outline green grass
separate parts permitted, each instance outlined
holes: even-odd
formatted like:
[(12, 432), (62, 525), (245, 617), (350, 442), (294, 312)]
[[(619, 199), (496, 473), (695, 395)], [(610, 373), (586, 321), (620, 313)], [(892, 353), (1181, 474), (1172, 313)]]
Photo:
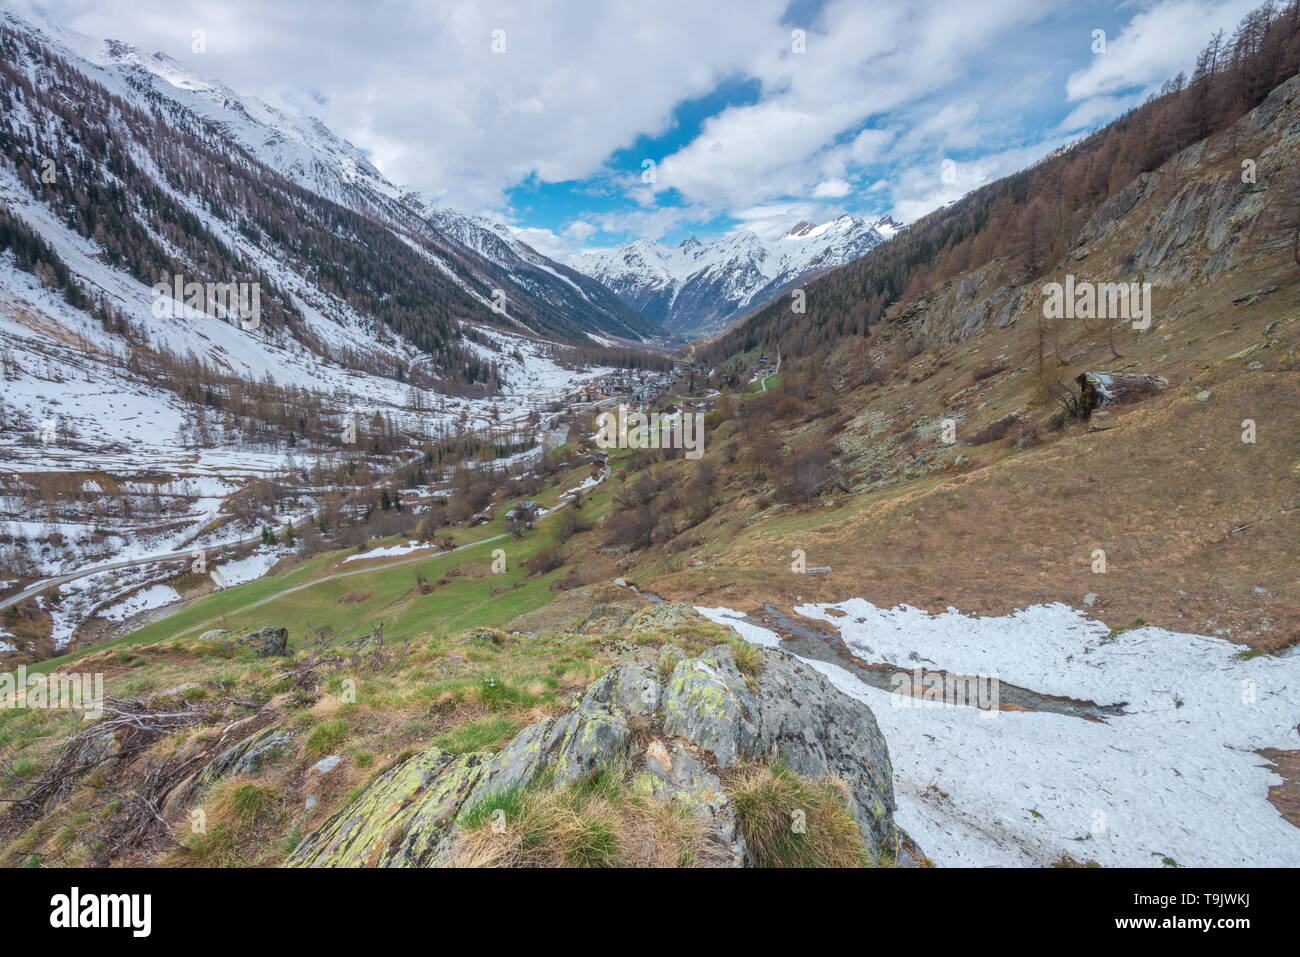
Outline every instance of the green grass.
[(442, 750), (458, 754), (495, 750), (507, 742), (515, 733), (518, 727), (517, 722), (505, 717), (496, 717), (459, 726), (435, 738), (433, 744)]
[[(468, 628), (502, 624), (555, 598), (549, 584), (567, 572), (564, 568), (530, 579), (522, 564), (543, 547), (557, 543), (552, 524), (546, 518), (520, 540), (512, 537), (483, 541), (503, 532), (503, 508), (488, 525), (450, 531), (454, 538), (472, 539), (476, 543), (459, 551), (391, 567), (367, 570), (342, 561), (358, 553), (352, 547), (321, 554), (286, 572), (201, 597), (174, 614), (131, 633), (88, 649), (53, 658), (28, 667), (30, 673), (42, 673), (111, 647), (144, 645), (181, 636), (194, 637), (208, 629), (256, 629), (268, 624), (290, 627), (291, 641), (300, 644), (309, 620), (314, 627), (329, 627), (339, 640), (354, 637), (380, 616), (387, 622), (386, 633), (394, 636), (431, 631), (446, 635)], [(447, 575), (455, 568), (477, 564), (489, 568), (496, 547), (506, 552), (507, 572), (476, 577)], [(567, 470), (534, 498), (557, 505), (560, 492), (578, 483), (588, 469)], [(599, 486), (600, 492), (585, 497), (582, 512), (594, 521), (609, 509), (609, 491)], [(418, 572), (431, 582), (449, 578), (427, 595), (420, 595), (415, 581)], [(374, 592), (365, 602), (339, 604), (339, 598), (357, 591)], [(373, 548), (398, 539), (394, 538), (372, 542)], [(349, 572), (346, 577), (323, 580), (341, 571)], [(281, 592), (303, 585), (308, 586), (285, 595)], [(131, 654), (127, 647), (121, 647), (121, 655)]]
[(465, 840), (460, 862), (482, 866), (559, 866), (592, 868), (637, 865), (678, 866), (705, 863), (717, 855), (717, 847), (707, 842), (707, 822), (686, 808), (635, 793), (624, 780), (624, 767), (608, 763), (584, 779), (556, 788), (552, 773), (544, 773), (529, 783), (494, 794), (459, 812), (455, 825)]
[(765, 765), (755, 765), (742, 770), (730, 790), (739, 830), (756, 865), (760, 867), (853, 867), (871, 863), (858, 826), (848, 810), (845, 795), (839, 784), (830, 779), (811, 781), (804, 779), (781, 761)]
[(743, 639), (732, 639), (730, 643), (737, 666), (741, 673), (748, 677), (753, 677), (761, 673), (764, 663), (764, 657), (760, 648)]
[(315, 727), (308, 738), (305, 747), (306, 753), (315, 756), (322, 756), (330, 754), (346, 739), (349, 730), (347, 722), (341, 718), (333, 718), (325, 721)]
[(229, 806), (243, 821), (250, 824), (267, 814), (275, 805), (278, 799), (278, 794), (274, 788), (254, 783), (245, 783), (233, 788), (228, 796)]

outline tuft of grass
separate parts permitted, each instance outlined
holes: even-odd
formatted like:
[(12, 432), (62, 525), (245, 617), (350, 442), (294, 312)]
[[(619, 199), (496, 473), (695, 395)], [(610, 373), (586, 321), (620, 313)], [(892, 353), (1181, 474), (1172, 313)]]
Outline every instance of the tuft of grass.
[(242, 866), (247, 863), (240, 849), (240, 840), (226, 824), (215, 824), (202, 833), (194, 835), (186, 840), (183, 846), (186, 859), (193, 864), (205, 867), (229, 867)]
[(543, 696), (509, 682), (492, 677), (476, 685), (471, 696), (489, 711), (502, 711), (533, 707), (543, 700)]
[(347, 722), (341, 718), (332, 718), (324, 721), (313, 729), (306, 742), (305, 749), (308, 754), (315, 756), (323, 756), (334, 752), (347, 736), (348, 730)]
[(546, 777), (489, 797), (462, 812), (457, 819), (456, 861), (460, 866), (539, 867), (707, 866), (725, 857), (725, 850), (711, 835), (707, 822), (688, 807), (636, 794), (626, 783), (621, 768), (610, 764), (582, 781), (557, 789)]
[(762, 672), (765, 660), (762, 650), (757, 646), (743, 639), (738, 638), (731, 641), (731, 646), (737, 666), (741, 673), (748, 677), (755, 677)]
[(235, 785), (225, 791), (218, 805), (218, 812), (223, 817), (233, 819), (245, 828), (250, 828), (267, 815), (275, 806), (278, 800), (278, 792), (274, 787), (253, 782), (248, 782)]
[(584, 801), (576, 808), (560, 808), (550, 835), (556, 844), (563, 866), (588, 868), (617, 866), (622, 858), (620, 831), (621, 822), (616, 807), (607, 801), (598, 798)]
[(1106, 644), (1114, 641), (1120, 635), (1127, 631), (1147, 626), (1147, 622), (1144, 619), (1136, 618), (1127, 625), (1113, 628), (1106, 637), (1102, 639), (1102, 644)]
[(493, 750), (504, 744), (517, 730), (517, 722), (505, 717), (497, 717), (475, 722), (470, 722), (451, 729), (434, 740), (435, 746), (452, 753), (460, 754), (486, 750)]
[(206, 805), (207, 821), (204, 831), (187, 837), (179, 853), (185, 862), (196, 865), (225, 867), (248, 866), (256, 862), (253, 858), (265, 848), (265, 838), (279, 817), (280, 791), (275, 786), (243, 778), (235, 778), (223, 783)]
[(729, 791), (735, 808), (738, 828), (757, 867), (859, 867), (871, 860), (857, 823), (849, 812), (843, 783), (831, 777), (809, 782), (780, 761), (751, 765), (740, 769)]

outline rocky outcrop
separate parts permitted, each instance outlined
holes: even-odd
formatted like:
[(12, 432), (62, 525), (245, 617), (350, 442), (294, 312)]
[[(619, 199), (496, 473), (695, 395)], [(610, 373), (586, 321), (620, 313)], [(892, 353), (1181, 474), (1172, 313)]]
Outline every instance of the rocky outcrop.
[(1060, 280), (1067, 272), (1094, 282), (1151, 282), (1157, 291), (1219, 281), (1235, 270), (1292, 250), (1296, 241), (1295, 211), (1300, 192), (1300, 76), (1279, 85), (1258, 107), (1244, 115), (1223, 133), (1187, 147), (1156, 170), (1141, 173), (1102, 202), (1069, 241), (1069, 248), (1047, 273), (1023, 285), (1004, 285), (1007, 268), (1000, 259), (933, 286), (923, 297), (891, 309), (886, 334), (906, 338), (923, 347), (948, 346), (1040, 313), (1043, 281)]
[(835, 776), (846, 782), (851, 810), (871, 851), (894, 842), (892, 773), (886, 743), (869, 709), (839, 692), (806, 664), (782, 652), (764, 649), (762, 671), (753, 676), (741, 674), (730, 646), (723, 643), (696, 657), (678, 657), (670, 651), (621, 665), (591, 684), (566, 713), (529, 725), (496, 754), (452, 755), (432, 747), (381, 774), (359, 798), (302, 840), (286, 863), (299, 866), (427, 866), (452, 863), (456, 814), (519, 786), (564, 786), (611, 765), (620, 768), (635, 791), (686, 805), (707, 821), (720, 860), (739, 866), (748, 861), (722, 777), (740, 761), (779, 758), (805, 777)]
[(255, 774), (292, 750), (293, 744), (291, 735), (280, 728), (280, 720), (262, 712), (225, 726), (213, 743), (194, 738), (188, 739), (174, 757), (182, 765), (196, 766), (195, 770), (185, 775), (168, 795), (166, 805), (168, 809), (183, 807), (202, 797), (215, 782), (228, 775)]
[(252, 633), (241, 639), (257, 650), (259, 657), (286, 656), (290, 654), (288, 647), (288, 629), (281, 627), (267, 626), (257, 631)]

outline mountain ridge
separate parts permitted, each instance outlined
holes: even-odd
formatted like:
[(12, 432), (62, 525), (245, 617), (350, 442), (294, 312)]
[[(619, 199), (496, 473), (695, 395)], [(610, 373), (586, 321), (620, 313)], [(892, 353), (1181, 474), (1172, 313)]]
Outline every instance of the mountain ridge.
[(622, 299), (675, 334), (714, 333), (745, 312), (766, 303), (807, 277), (827, 268), (852, 261), (894, 236), (903, 226), (887, 215), (871, 220), (844, 214), (819, 226), (801, 220), (777, 239), (765, 240), (752, 230), (735, 230), (707, 244), (692, 236), (673, 247), (645, 238), (612, 249), (580, 253), (571, 259), (573, 267), (605, 285)]
[(658, 335), (659, 329), (600, 285), (564, 265), (551, 260), (511, 235), (505, 226), (459, 212), (389, 181), (362, 151), (314, 116), (295, 116), (253, 97), (238, 93), (221, 80), (204, 77), (163, 53), (148, 53), (128, 43), (111, 38), (100, 40), (46, 24), (30, 22), (11, 9), (0, 5), (1, 21), (65, 59), (74, 58), (87, 68), (79, 71), (127, 99), (162, 111), (182, 130), (205, 124), (296, 185), (400, 232), (415, 231), (433, 248), (431, 264), (490, 310), (499, 290), (505, 293), (508, 314), (518, 312), (525, 328), (534, 333), (601, 342), (610, 337), (639, 341)]

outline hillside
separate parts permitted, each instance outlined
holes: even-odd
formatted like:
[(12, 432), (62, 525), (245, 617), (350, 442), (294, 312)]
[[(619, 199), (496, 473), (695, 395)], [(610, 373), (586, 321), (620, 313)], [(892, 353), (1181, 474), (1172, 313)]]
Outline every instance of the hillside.
[[(107, 149), (130, 147), (117, 141), (119, 128), (137, 140), (178, 194), (196, 196), (199, 207), (240, 228), (261, 257), (293, 262), (327, 292), (340, 293), (354, 306), (418, 340), (438, 327), (413, 333), (415, 326), (382, 303), (385, 289), (401, 279), (405, 296), (422, 301), (426, 323), (452, 305), (463, 318), (572, 338), (594, 333), (639, 340), (656, 328), (597, 284), (512, 239), (507, 229), (440, 207), (389, 182), (359, 151), (316, 120), (291, 116), (194, 73), (163, 55), (149, 55), (117, 40), (96, 41), (63, 31), (50, 38), (7, 11), (4, 19), (9, 36), (10, 84), (35, 94), (35, 103), (23, 110), (9, 110), (12, 141), (5, 147), (14, 164), (38, 169), (42, 157), (78, 163), (86, 176), (97, 173), (96, 154), (60, 145), (63, 138), (87, 139), (86, 116), (61, 111), (57, 103), (86, 102), (81, 88), (90, 83), (103, 89), (107, 116), (115, 111), (151, 117), (153, 141), (146, 140), (142, 126), (127, 121), (112, 129), (102, 123), (90, 142), (103, 138)], [(189, 157), (189, 165), (227, 172), (231, 182), (198, 190), (169, 165), (168, 155), (200, 145), (202, 151)], [(371, 298), (358, 300), (335, 263), (347, 260), (339, 240), (362, 249)], [(225, 209), (235, 194), (261, 193), (261, 203), (244, 213)], [(29, 110), (44, 133), (40, 143), (17, 135)], [(492, 308), (495, 288), (505, 291), (509, 320)], [(304, 232), (311, 208), (323, 221), (318, 233)], [(356, 214), (335, 224), (338, 205)], [(61, 96), (43, 98), (42, 93), (65, 83)], [(295, 257), (286, 256), (285, 240), (290, 238)], [(281, 179), (300, 190), (274, 186)], [(79, 205), (96, 204), (92, 193)], [(165, 264), (155, 254), (151, 268)]]

